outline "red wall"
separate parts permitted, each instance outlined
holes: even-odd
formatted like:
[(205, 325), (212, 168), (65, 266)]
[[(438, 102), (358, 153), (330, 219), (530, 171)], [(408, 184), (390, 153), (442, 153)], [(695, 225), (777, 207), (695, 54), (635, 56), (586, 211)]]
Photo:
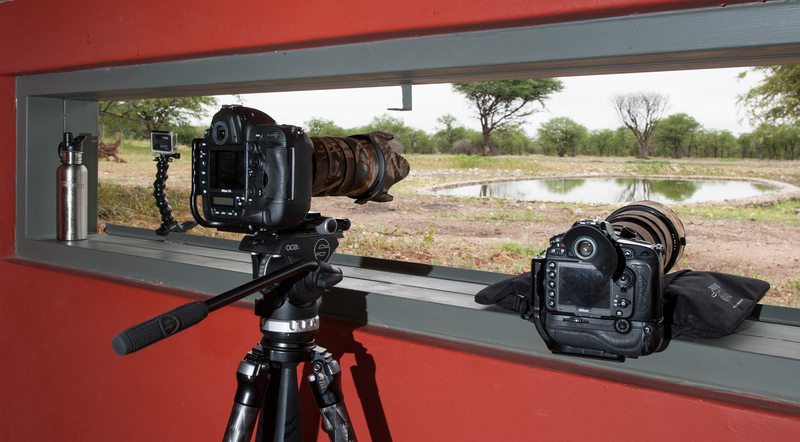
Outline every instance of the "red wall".
[[(491, 2), (454, 0), (374, 0), (367, 2), (357, 0), (253, 1), (140, 0), (134, 1), (83, 0), (79, 2), (43, 0), (18, 0), (0, 5), (0, 74), (48, 71), (113, 63), (135, 63), (166, 58), (181, 58), (201, 54), (250, 51), (326, 44), (438, 33), (459, 30), (534, 24), (698, 7), (717, 7), (726, 3), (705, 0), (495, 0)], [(745, 3), (749, 1), (737, 0), (728, 3)]]
[[(230, 408), (237, 362), (259, 336), (255, 317), (246, 308), (230, 307), (216, 313), (202, 324), (154, 347), (123, 358), (113, 355), (109, 340), (119, 330), (187, 301), (172, 293), (5, 260), (0, 262), (0, 398), (0, 441), (81, 440), (218, 440)], [(674, 440), (790, 440), (800, 433), (800, 423), (796, 417), (617, 383), (436, 345), (405, 336), (326, 319), (319, 343), (342, 355), (345, 392), (360, 440), (385, 439), (387, 434), (404, 441), (457, 440), (606, 439), (601, 434), (634, 434), (633, 439)], [(6, 160), (0, 162), (0, 256), (13, 256), (14, 219), (15, 133), (14, 78), (8, 75), (189, 57), (210, 53), (239, 52), (472, 29), (702, 6), (716, 6), (718, 2), (649, 0), (497, 0), (491, 3), (448, 0), (404, 1), (377, 0), (367, 3), (351, 1), (259, 2), (164, 1), (144, 0), (136, 2), (19, 0), (0, 4), (0, 150)], [(316, 415), (305, 400), (305, 416)]]
[(12, 256), (14, 252), (15, 205), (16, 171), (15, 151), (16, 147), (16, 125), (15, 85), (13, 77), (0, 75), (0, 153), (5, 160), (0, 162), (0, 257)]
[[(240, 358), (260, 337), (256, 318), (248, 308), (232, 307), (219, 310), (198, 326), (125, 358), (114, 355), (109, 344), (112, 336), (127, 326), (179, 305), (187, 299), (103, 280), (94, 280), (23, 264), (0, 262), (0, 280), (5, 282), (0, 302), (0, 346), (3, 350), (1, 390), (0, 441), (86, 440), (93, 441), (220, 440), (235, 388), (234, 374)], [(386, 434), (399, 441), (423, 441), (605, 440), (795, 440), (800, 431), (800, 420), (793, 417), (565, 373), (503, 359), (435, 346), (377, 329), (324, 319), (318, 343), (341, 355), (346, 400), (360, 440), (386, 440)], [(309, 399), (303, 416), (315, 418), (317, 413)], [(316, 422), (308, 419), (307, 425), (315, 430)], [(366, 354), (374, 359), (374, 371)]]

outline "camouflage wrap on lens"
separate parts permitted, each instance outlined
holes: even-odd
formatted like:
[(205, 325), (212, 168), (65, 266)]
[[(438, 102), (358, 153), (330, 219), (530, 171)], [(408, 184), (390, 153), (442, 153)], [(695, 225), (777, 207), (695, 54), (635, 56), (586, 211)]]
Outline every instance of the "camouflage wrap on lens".
[[(410, 169), (408, 162), (397, 152), (404, 148), (391, 134), (384, 132), (373, 132), (368, 134), (350, 136), (346, 138), (330, 137), (311, 137), (314, 148), (314, 176), (312, 188), (312, 196), (346, 196), (355, 199), (357, 203), (364, 203), (368, 201), (387, 202), (394, 198), (388, 193), (390, 187), (407, 176)], [(382, 178), (382, 185), (379, 190), (373, 187), (380, 184)], [(376, 148), (380, 148), (381, 152), (376, 152)], [(383, 177), (380, 176), (383, 168)]]

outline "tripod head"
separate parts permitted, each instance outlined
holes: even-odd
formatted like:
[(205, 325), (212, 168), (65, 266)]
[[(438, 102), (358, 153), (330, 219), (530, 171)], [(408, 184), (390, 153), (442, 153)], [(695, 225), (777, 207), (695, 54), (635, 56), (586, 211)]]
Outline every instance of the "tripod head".
[(350, 229), (350, 221), (345, 218), (326, 218), (317, 213), (309, 213), (303, 223), (295, 228), (279, 231), (263, 231), (244, 237), (240, 243), (239, 250), (251, 252), (253, 267), (253, 280), (204, 301), (191, 302), (123, 331), (112, 340), (112, 346), (115, 352), (121, 355), (129, 354), (196, 324), (203, 320), (209, 313), (239, 300), (258, 291), (262, 291), (262, 298), (256, 301), (256, 314), (262, 318), (262, 329), (267, 337), (275, 333), (276, 342), (286, 341), (290, 344), (305, 341), (305, 346), (311, 345), (318, 326), (318, 312), (324, 290), (340, 282), (342, 278), (341, 271), (327, 263), (344, 231)]
[(265, 338), (261, 343), (267, 348), (273, 347), (282, 350), (295, 347), (313, 347), (315, 335), (319, 325), (318, 313), (323, 292), (342, 280), (341, 270), (330, 265), (327, 261), (338, 246), (338, 239), (343, 237), (343, 232), (351, 227), (347, 218), (326, 218), (317, 213), (309, 213), (302, 224), (294, 228), (281, 231), (263, 231), (243, 237), (238, 249), (252, 253), (253, 278), (259, 278), (303, 262), (317, 262), (317, 268), (309, 272), (260, 291), (263, 296), (255, 301), (255, 314), (261, 317), (261, 328)]

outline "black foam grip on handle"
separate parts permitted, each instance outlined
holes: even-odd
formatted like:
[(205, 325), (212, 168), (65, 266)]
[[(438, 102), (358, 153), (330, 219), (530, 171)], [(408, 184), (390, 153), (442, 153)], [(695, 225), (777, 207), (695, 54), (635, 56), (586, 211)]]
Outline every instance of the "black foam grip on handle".
[(196, 301), (179, 307), (150, 320), (125, 330), (112, 339), (112, 349), (119, 355), (129, 354), (198, 323), (208, 315), (209, 310), (207, 305), (201, 301)]

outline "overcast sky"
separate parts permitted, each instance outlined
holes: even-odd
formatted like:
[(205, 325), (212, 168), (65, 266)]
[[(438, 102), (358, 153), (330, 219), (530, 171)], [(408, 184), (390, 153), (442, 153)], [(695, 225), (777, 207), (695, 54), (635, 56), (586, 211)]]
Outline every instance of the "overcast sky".
[[(723, 69), (587, 76), (562, 78), (564, 89), (546, 102), (547, 109), (528, 118), (525, 130), (533, 136), (540, 124), (554, 117), (567, 116), (590, 129), (616, 128), (620, 126), (611, 104), (611, 99), (615, 94), (641, 91), (662, 93), (670, 98), (667, 114), (683, 112), (692, 116), (708, 129), (725, 129), (737, 134), (753, 130), (736, 104), (737, 97), (756, 84), (762, 75), (750, 72), (744, 80), (737, 77), (745, 68)], [(353, 127), (366, 124), (375, 116), (387, 113), (404, 120), (408, 125), (433, 133), (438, 129), (437, 117), (448, 113), (454, 115), (461, 125), (476, 129), (481, 128), (473, 111), (466, 100), (452, 90), (449, 84), (413, 86), (413, 112), (387, 112), (388, 107), (402, 107), (401, 87), (387, 87), (241, 95), (243, 104), (266, 112), (281, 124), (302, 125), (313, 117), (332, 120), (342, 127)], [(221, 104), (232, 103), (231, 97), (219, 97)]]

